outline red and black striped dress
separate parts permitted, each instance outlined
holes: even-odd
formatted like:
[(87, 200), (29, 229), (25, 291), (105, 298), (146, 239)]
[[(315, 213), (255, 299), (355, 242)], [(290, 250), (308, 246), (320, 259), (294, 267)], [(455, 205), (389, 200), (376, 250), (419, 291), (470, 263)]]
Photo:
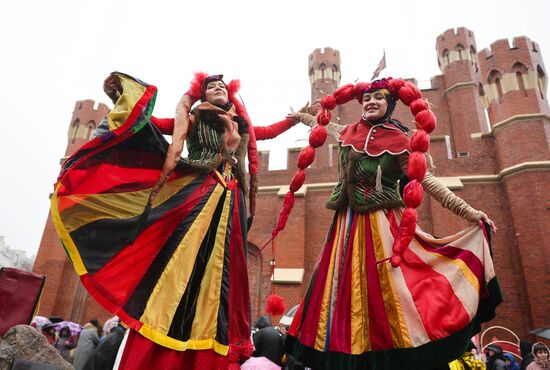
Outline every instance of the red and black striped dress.
[[(245, 194), (232, 166), (223, 160), (212, 170), (199, 170), (189, 161), (182, 159), (146, 214), (144, 209), (153, 186), (158, 181), (169, 144), (150, 120), (156, 95), (156, 88), (124, 74), (118, 74), (124, 91), (107, 118), (109, 131), (84, 145), (64, 164), (51, 200), (53, 220), (64, 247), (84, 285), (93, 298), (132, 329), (120, 368), (145, 368), (150, 364), (157, 368), (225, 368), (247, 354), (250, 344), (250, 308), (246, 259), (247, 235)], [(195, 140), (208, 140), (207, 146), (210, 150), (218, 134), (203, 124)], [(293, 124), (286, 120), (264, 133), (269, 137), (276, 130), (284, 131)]]

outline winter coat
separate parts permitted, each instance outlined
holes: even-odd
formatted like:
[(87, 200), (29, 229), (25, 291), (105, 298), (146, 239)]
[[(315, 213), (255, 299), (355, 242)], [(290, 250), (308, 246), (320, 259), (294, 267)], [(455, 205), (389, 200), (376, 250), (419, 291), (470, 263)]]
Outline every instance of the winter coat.
[(269, 319), (265, 317), (261, 317), (256, 323), (255, 326), (260, 329), (252, 335), (255, 349), (252, 356), (255, 357), (265, 357), (279, 366), (282, 366), (282, 358), (284, 354), (283, 343), (282, 337), (278, 330), (273, 327)]
[(60, 354), (67, 362), (72, 363), (71, 357), (70, 354), (71, 349), (75, 348), (76, 344), (72, 337), (70, 335), (68, 336), (60, 336), (58, 337), (53, 345), (58, 350)]
[(532, 363), (527, 366), (526, 370), (546, 370), (550, 369), (550, 362), (546, 360), (546, 364), (537, 362), (536, 358)]
[(535, 357), (534, 361), (530, 364), (527, 366), (526, 370), (549, 370), (550, 368), (550, 360), (543, 361)]
[(510, 364), (506, 366), (508, 370), (520, 370), (520, 366), (519, 365), (516, 361), (514, 355), (513, 355), (509, 353), (505, 353), (504, 355), (510, 362)]
[(102, 340), (85, 364), (84, 370), (95, 370), (112, 369), (116, 359), (117, 354), (125, 334), (125, 328), (121, 326), (117, 326)]
[(99, 341), (98, 333), (97, 328), (90, 324), (86, 324), (84, 330), (80, 334), (77, 346), (76, 353), (73, 365), (76, 370), (83, 370), (86, 363), (91, 354), (93, 353)]
[(493, 356), (489, 357), (487, 363), (487, 367), (486, 365), (487, 370), (508, 370), (504, 358), (501, 354), (494, 354)]
[(545, 359), (541, 359), (537, 354), (535, 350), (538, 346), (540, 351), (541, 346), (543, 347), (548, 355), (550, 355), (548, 347), (543, 343), (539, 342), (540, 343), (535, 343), (532, 347), (532, 354), (534, 358), (534, 361), (525, 369), (530, 370), (550, 370), (550, 356)]

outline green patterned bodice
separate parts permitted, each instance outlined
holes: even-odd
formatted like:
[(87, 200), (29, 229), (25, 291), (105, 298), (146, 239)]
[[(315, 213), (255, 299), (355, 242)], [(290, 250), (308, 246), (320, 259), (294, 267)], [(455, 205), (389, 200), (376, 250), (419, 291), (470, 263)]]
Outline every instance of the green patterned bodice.
[(249, 135), (246, 133), (242, 133), (240, 143), (236, 150), (232, 153), (227, 152), (224, 147), (224, 136), (223, 124), (220, 122), (212, 122), (204, 117), (214, 117), (211, 115), (201, 114), (201, 111), (196, 110), (192, 112), (195, 116), (195, 123), (190, 127), (186, 142), (188, 153), (188, 160), (191, 166), (199, 170), (206, 171), (217, 169), (221, 164), (226, 162), (231, 164), (235, 170), (236, 175), (242, 187), (247, 191), (246, 182), (244, 181), (246, 174), (244, 167)]
[[(396, 156), (386, 153), (373, 157), (366, 154), (356, 152), (348, 146), (340, 147), (339, 156), (339, 179), (327, 203), (328, 209), (342, 210), (349, 206), (356, 211), (364, 213), (382, 209), (403, 207), (404, 204), (398, 190), (398, 181), (403, 175)], [(377, 191), (377, 177), (379, 177), (379, 188)], [(380, 165), (380, 176), (376, 176)]]
[(188, 155), (188, 160), (194, 165), (201, 167), (215, 168), (221, 163), (220, 159), (222, 152), (224, 130), (217, 130), (210, 124), (201, 118), (199, 112), (195, 112), (196, 121), (190, 129), (186, 141), (189, 154)]

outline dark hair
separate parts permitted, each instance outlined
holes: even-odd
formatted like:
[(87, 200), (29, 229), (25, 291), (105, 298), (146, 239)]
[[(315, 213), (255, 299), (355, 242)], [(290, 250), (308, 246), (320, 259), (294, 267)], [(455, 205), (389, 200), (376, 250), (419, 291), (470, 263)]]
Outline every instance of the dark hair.
[(533, 348), (533, 353), (542, 352), (549, 352), (549, 350), (547, 346), (545, 344), (541, 343), (536, 343)]
[(205, 93), (208, 85), (211, 82), (216, 81), (220, 81), (227, 87), (224, 81), (223, 80), (223, 75), (219, 74), (217, 75), (211, 75), (206, 77), (203, 82), (201, 89), (201, 101), (205, 101), (206, 99)]
[(69, 335), (67, 336), (71, 336), (72, 334), (71, 330), (70, 330), (69, 326), (65, 326), (61, 328), (59, 332), (60, 337), (65, 332)]

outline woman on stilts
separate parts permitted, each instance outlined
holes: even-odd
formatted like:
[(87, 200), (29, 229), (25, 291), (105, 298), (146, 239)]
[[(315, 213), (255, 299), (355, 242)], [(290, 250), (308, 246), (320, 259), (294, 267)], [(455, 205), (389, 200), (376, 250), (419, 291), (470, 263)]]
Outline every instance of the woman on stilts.
[[(338, 181), (326, 205), (335, 213), (309, 286), (291, 326), (286, 342), (286, 351), (307, 366), (317, 369), (377, 369), (392, 370), (445, 368), (447, 363), (464, 353), (471, 337), (479, 331), (481, 323), (492, 319), (501, 297), (491, 257), (489, 229), (496, 231), (494, 223), (482, 212), (474, 209), (450, 191), (431, 174), (431, 161), (428, 154), (429, 134), (435, 127), (436, 120), (421, 92), (414, 84), (398, 79), (389, 78), (371, 82), (345, 85), (321, 100), (321, 110), (316, 117), (301, 112), (288, 115), (313, 127), (310, 137), (310, 147), (305, 148), (298, 159), (298, 167), (280, 219), (283, 227), (287, 216), (288, 205), (292, 206), (292, 192), (298, 189), (304, 181), (304, 170), (313, 160), (315, 148), (322, 145), (328, 132), (339, 142)], [(415, 208), (420, 205), (425, 190), (452, 212), (475, 225), (452, 236), (436, 238), (423, 231), (416, 225), (417, 215)], [(330, 122), (330, 109), (355, 99), (362, 105), (362, 115), (356, 122), (342, 126)], [(417, 131), (409, 139), (406, 127), (391, 117), (398, 99), (408, 106), (415, 117)], [(274, 236), (282, 228), (278, 224)]]

